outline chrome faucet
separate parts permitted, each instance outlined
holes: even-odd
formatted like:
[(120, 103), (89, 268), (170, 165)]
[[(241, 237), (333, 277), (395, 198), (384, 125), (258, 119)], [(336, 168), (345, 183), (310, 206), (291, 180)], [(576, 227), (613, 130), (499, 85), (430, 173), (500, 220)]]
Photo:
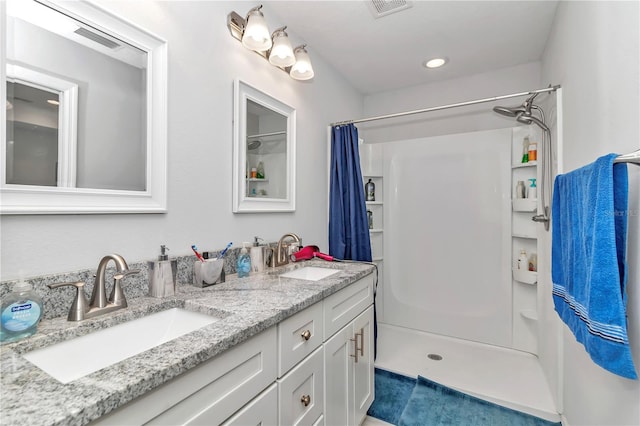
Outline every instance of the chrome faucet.
[(288, 253), (287, 249), (289, 245), (283, 245), (285, 239), (290, 238), (294, 240), (299, 247), (301, 244), (301, 240), (296, 234), (292, 233), (287, 233), (280, 238), (277, 245), (276, 251), (273, 262), (273, 266), (278, 267), (287, 264), (289, 261), (289, 257), (290, 253)]
[[(92, 294), (89, 302), (84, 291), (85, 281), (56, 283), (47, 286), (52, 289), (64, 286), (72, 286), (76, 287), (76, 296), (69, 311), (68, 318), (69, 321), (78, 321), (94, 317), (121, 309), (127, 307), (127, 302), (120, 282), (127, 276), (137, 274), (140, 270), (130, 270), (126, 262), (123, 257), (117, 254), (110, 254), (102, 258), (97, 268)], [(116, 265), (116, 273), (113, 278), (113, 287), (110, 295), (107, 299), (105, 280), (107, 265), (112, 259)]]

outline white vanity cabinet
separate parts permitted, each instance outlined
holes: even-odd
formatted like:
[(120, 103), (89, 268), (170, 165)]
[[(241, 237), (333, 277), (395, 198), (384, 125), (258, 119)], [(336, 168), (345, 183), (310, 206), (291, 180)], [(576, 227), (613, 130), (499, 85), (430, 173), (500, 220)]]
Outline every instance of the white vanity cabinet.
[(325, 344), (325, 371), (326, 375), (325, 386), (327, 407), (325, 415), (327, 425), (359, 425), (365, 417), (366, 413), (374, 398), (373, 322), (373, 306), (369, 306), (365, 311), (329, 339)]
[(259, 425), (269, 426), (278, 424), (278, 388), (276, 382), (239, 411), (221, 425), (223, 426), (236, 426)]
[(325, 384), (326, 404), (325, 417), (327, 425), (359, 425), (364, 417), (374, 398), (373, 317), (373, 273), (348, 287), (324, 299), (325, 337)]
[(252, 424), (269, 425), (358, 425), (362, 420), (373, 399), (373, 273), (318, 302), (270, 328), (158, 387), (92, 423), (96, 425), (244, 425)]
[(275, 381), (277, 376), (277, 348), (276, 327), (272, 327), (259, 334), (141, 396), (111, 413), (97, 420), (92, 424), (99, 425), (217, 425), (222, 423)]

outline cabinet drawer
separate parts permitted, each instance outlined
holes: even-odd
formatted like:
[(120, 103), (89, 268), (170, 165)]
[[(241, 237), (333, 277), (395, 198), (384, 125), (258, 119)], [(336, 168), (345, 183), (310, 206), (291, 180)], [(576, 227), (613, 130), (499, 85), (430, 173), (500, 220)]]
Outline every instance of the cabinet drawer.
[(286, 375), (282, 379), (278, 379), (279, 425), (314, 425), (321, 419), (324, 409), (324, 364), (323, 347), (320, 347), (301, 363), (296, 366)]
[(283, 321), (278, 326), (278, 341), (280, 353), (279, 362), (279, 372), (278, 376), (281, 377), (296, 364), (302, 360), (322, 344), (323, 336), (323, 313), (322, 302), (319, 302)]
[(369, 275), (355, 282), (336, 293), (326, 298), (323, 303), (324, 307), (324, 340), (328, 340), (335, 333), (350, 322), (370, 305), (373, 303), (373, 284), (374, 274)]
[(245, 426), (249, 425), (272, 426), (276, 426), (278, 423), (277, 384), (275, 383), (244, 407), (231, 418), (224, 422), (222, 426)]
[(271, 328), (228, 350), (130, 402), (112, 413), (97, 420), (94, 424), (107, 424), (111, 425), (134, 424), (174, 425), (219, 424), (230, 416), (275, 381), (277, 373), (277, 338), (276, 326)]

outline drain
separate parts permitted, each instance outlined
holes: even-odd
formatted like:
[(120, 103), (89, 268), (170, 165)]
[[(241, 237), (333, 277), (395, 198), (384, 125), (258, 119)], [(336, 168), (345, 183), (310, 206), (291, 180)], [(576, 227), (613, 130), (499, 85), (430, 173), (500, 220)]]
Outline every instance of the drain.
[(437, 354), (430, 353), (432, 354), (428, 354), (427, 357), (432, 360), (439, 361), (443, 359), (444, 358), (441, 355)]

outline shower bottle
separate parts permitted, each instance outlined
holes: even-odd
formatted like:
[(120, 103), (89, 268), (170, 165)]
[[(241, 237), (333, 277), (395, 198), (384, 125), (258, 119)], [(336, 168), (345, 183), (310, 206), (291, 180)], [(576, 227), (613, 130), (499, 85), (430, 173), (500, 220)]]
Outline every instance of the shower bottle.
[(370, 178), (367, 183), (365, 185), (365, 200), (368, 201), (375, 201), (375, 184)]
[(522, 163), (528, 163), (529, 159), (529, 144), (530, 144), (528, 135), (523, 140), (523, 144)]

